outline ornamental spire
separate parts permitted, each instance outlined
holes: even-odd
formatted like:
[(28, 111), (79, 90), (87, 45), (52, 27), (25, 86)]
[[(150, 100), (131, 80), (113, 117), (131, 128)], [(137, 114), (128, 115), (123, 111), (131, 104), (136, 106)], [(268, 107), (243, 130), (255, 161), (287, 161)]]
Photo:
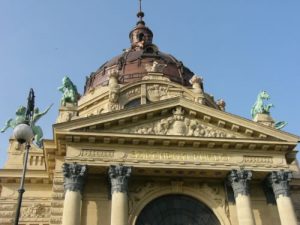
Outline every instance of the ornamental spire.
[(139, 0), (139, 11), (137, 14), (138, 19), (139, 17), (139, 21), (137, 23), (135, 28), (130, 32), (129, 36), (131, 43), (131, 49), (136, 50), (146, 49), (148, 46), (152, 45), (153, 34), (151, 30), (147, 27), (146, 28), (145, 23), (143, 20), (144, 14), (142, 11), (142, 0)]
[(145, 22), (143, 21), (144, 13), (142, 10), (142, 0), (139, 0), (139, 12), (137, 14), (138, 19), (139, 17), (139, 22), (138, 20), (137, 24), (141, 23), (141, 24), (145, 25)]

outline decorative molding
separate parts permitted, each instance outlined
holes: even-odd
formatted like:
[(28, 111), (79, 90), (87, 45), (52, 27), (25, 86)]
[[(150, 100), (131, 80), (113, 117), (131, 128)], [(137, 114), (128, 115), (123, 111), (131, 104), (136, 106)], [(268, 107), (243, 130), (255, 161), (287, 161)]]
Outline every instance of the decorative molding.
[(289, 196), (290, 195), (289, 186), (289, 182), (291, 181), (292, 177), (292, 172), (290, 171), (285, 171), (282, 170), (278, 171), (274, 171), (269, 174), (267, 178), (268, 186), (269, 184), (272, 188), (275, 195), (276, 199), (281, 195), (285, 196)]
[(229, 181), (234, 192), (235, 199), (237, 197), (238, 197), (239, 194), (244, 195), (249, 195), (249, 180), (250, 182), (252, 175), (252, 173), (253, 172), (242, 169), (238, 170), (235, 170), (235, 169), (231, 171), (228, 176), (228, 181)]
[(64, 188), (66, 192), (66, 190), (78, 192), (79, 191), (82, 193), (83, 190), (84, 180), (87, 173), (87, 169), (86, 165), (82, 165), (75, 163), (70, 164), (66, 163), (64, 163), (62, 169), (63, 169), (64, 181)]
[(113, 165), (109, 167), (109, 171), (108, 172), (111, 184), (111, 194), (113, 195), (114, 192), (118, 192), (127, 193), (128, 191), (128, 180), (131, 174), (132, 169), (130, 168), (132, 167), (128, 167), (121, 165), (117, 165), (115, 166)]
[(163, 73), (160, 73), (150, 72), (141, 79), (143, 80), (150, 80), (154, 81), (152, 80), (166, 81), (170, 81), (170, 79), (166, 77), (163, 76)]
[(126, 96), (127, 99), (129, 100), (136, 97), (136, 96), (140, 96), (141, 92), (141, 87), (139, 86), (137, 87), (135, 87), (123, 92), (123, 95)]

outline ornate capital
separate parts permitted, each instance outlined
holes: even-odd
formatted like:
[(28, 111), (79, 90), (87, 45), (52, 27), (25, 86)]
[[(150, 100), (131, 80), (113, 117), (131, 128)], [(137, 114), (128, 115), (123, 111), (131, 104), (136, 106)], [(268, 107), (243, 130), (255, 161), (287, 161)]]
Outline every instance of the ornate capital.
[(83, 190), (84, 180), (86, 176), (87, 169), (86, 165), (82, 165), (75, 163), (70, 164), (66, 163), (64, 163), (62, 169), (63, 169), (64, 181), (64, 187), (65, 191), (67, 190), (71, 191), (75, 191), (75, 192), (79, 191), (82, 193)]
[(111, 185), (111, 194), (115, 193), (113, 192), (118, 192), (127, 193), (128, 189), (128, 180), (131, 174), (131, 167), (128, 167), (120, 165), (114, 166), (113, 165), (109, 167), (109, 171), (108, 171), (110, 179)]
[(285, 171), (281, 170), (279, 171), (275, 171), (271, 172), (267, 178), (268, 183), (272, 188), (275, 195), (276, 199), (281, 195), (285, 196), (289, 196), (289, 181), (291, 181), (292, 177), (292, 172), (290, 171)]
[(241, 169), (242, 170), (233, 170), (229, 173), (228, 177), (228, 181), (229, 181), (233, 189), (235, 198), (240, 194), (243, 195), (249, 195), (249, 181), (250, 181), (252, 176), (252, 172), (250, 171), (245, 170)]

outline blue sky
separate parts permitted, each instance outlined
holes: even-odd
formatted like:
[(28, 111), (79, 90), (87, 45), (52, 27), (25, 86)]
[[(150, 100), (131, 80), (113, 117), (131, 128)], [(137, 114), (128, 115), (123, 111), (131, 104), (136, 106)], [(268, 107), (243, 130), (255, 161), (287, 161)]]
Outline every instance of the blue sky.
[[(300, 87), (300, 1), (264, 0), (243, 1), (239, 0), (192, 0), (186, 1), (162, 0), (143, 0), (143, 9), (146, 23), (154, 32), (154, 43), (158, 45), (161, 51), (170, 53), (180, 60), (195, 73), (204, 77), (205, 90), (216, 97), (225, 99), (228, 112), (250, 119), (250, 110), (260, 90), (267, 90), (271, 96), (271, 102), (276, 106), (272, 110), (272, 115), (275, 120), (284, 120), (289, 123), (285, 131), (300, 135), (299, 99)], [(25, 104), (29, 89), (34, 88), (36, 96), (36, 105), (42, 110), (54, 102), (52, 110), (38, 123), (43, 128), (45, 138), (52, 139), (52, 126), (58, 114), (60, 94), (57, 90), (63, 76), (68, 74), (82, 93), (86, 76), (93, 72), (105, 62), (129, 46), (128, 33), (135, 26), (138, 0), (91, 0), (87, 1), (71, 0), (47, 0), (43, 1), (33, 0), (20, 1), (14, 0), (1, 0), (0, 5), (0, 59), (1, 87), (0, 98), (1, 104), (0, 123), (4, 125), (7, 119), (14, 116), (15, 111), (19, 105)], [(4, 134), (0, 134), (0, 168), (4, 164), (11, 129)]]

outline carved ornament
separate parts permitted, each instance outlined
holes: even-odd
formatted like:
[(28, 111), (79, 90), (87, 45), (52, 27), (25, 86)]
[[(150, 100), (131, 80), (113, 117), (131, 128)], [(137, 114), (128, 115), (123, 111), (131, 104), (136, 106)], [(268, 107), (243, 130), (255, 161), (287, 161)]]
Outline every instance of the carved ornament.
[(271, 172), (267, 178), (267, 181), (268, 183), (272, 188), (275, 195), (276, 199), (281, 195), (285, 196), (289, 196), (290, 195), (289, 186), (289, 182), (291, 181), (292, 177), (292, 172), (290, 171), (285, 171), (281, 170), (279, 171), (275, 171)]
[(128, 180), (131, 174), (131, 167), (121, 166), (123, 165), (119, 165), (113, 166), (113, 165), (109, 167), (109, 169), (108, 173), (110, 178), (111, 184), (111, 194), (115, 193), (113, 192), (118, 192), (127, 193), (128, 191)]
[(65, 191), (70, 190), (68, 191), (73, 191), (78, 192), (79, 190), (82, 194), (83, 189), (84, 181), (85, 178), (87, 173), (87, 169), (86, 165), (82, 165), (75, 163), (69, 164), (64, 162), (63, 167), (64, 183), (64, 187)]
[(250, 171), (245, 170), (241, 169), (242, 170), (233, 170), (229, 173), (228, 178), (228, 180), (232, 187), (234, 192), (235, 198), (238, 197), (239, 194), (244, 195), (249, 195), (249, 181), (250, 181), (252, 176), (252, 172)]

